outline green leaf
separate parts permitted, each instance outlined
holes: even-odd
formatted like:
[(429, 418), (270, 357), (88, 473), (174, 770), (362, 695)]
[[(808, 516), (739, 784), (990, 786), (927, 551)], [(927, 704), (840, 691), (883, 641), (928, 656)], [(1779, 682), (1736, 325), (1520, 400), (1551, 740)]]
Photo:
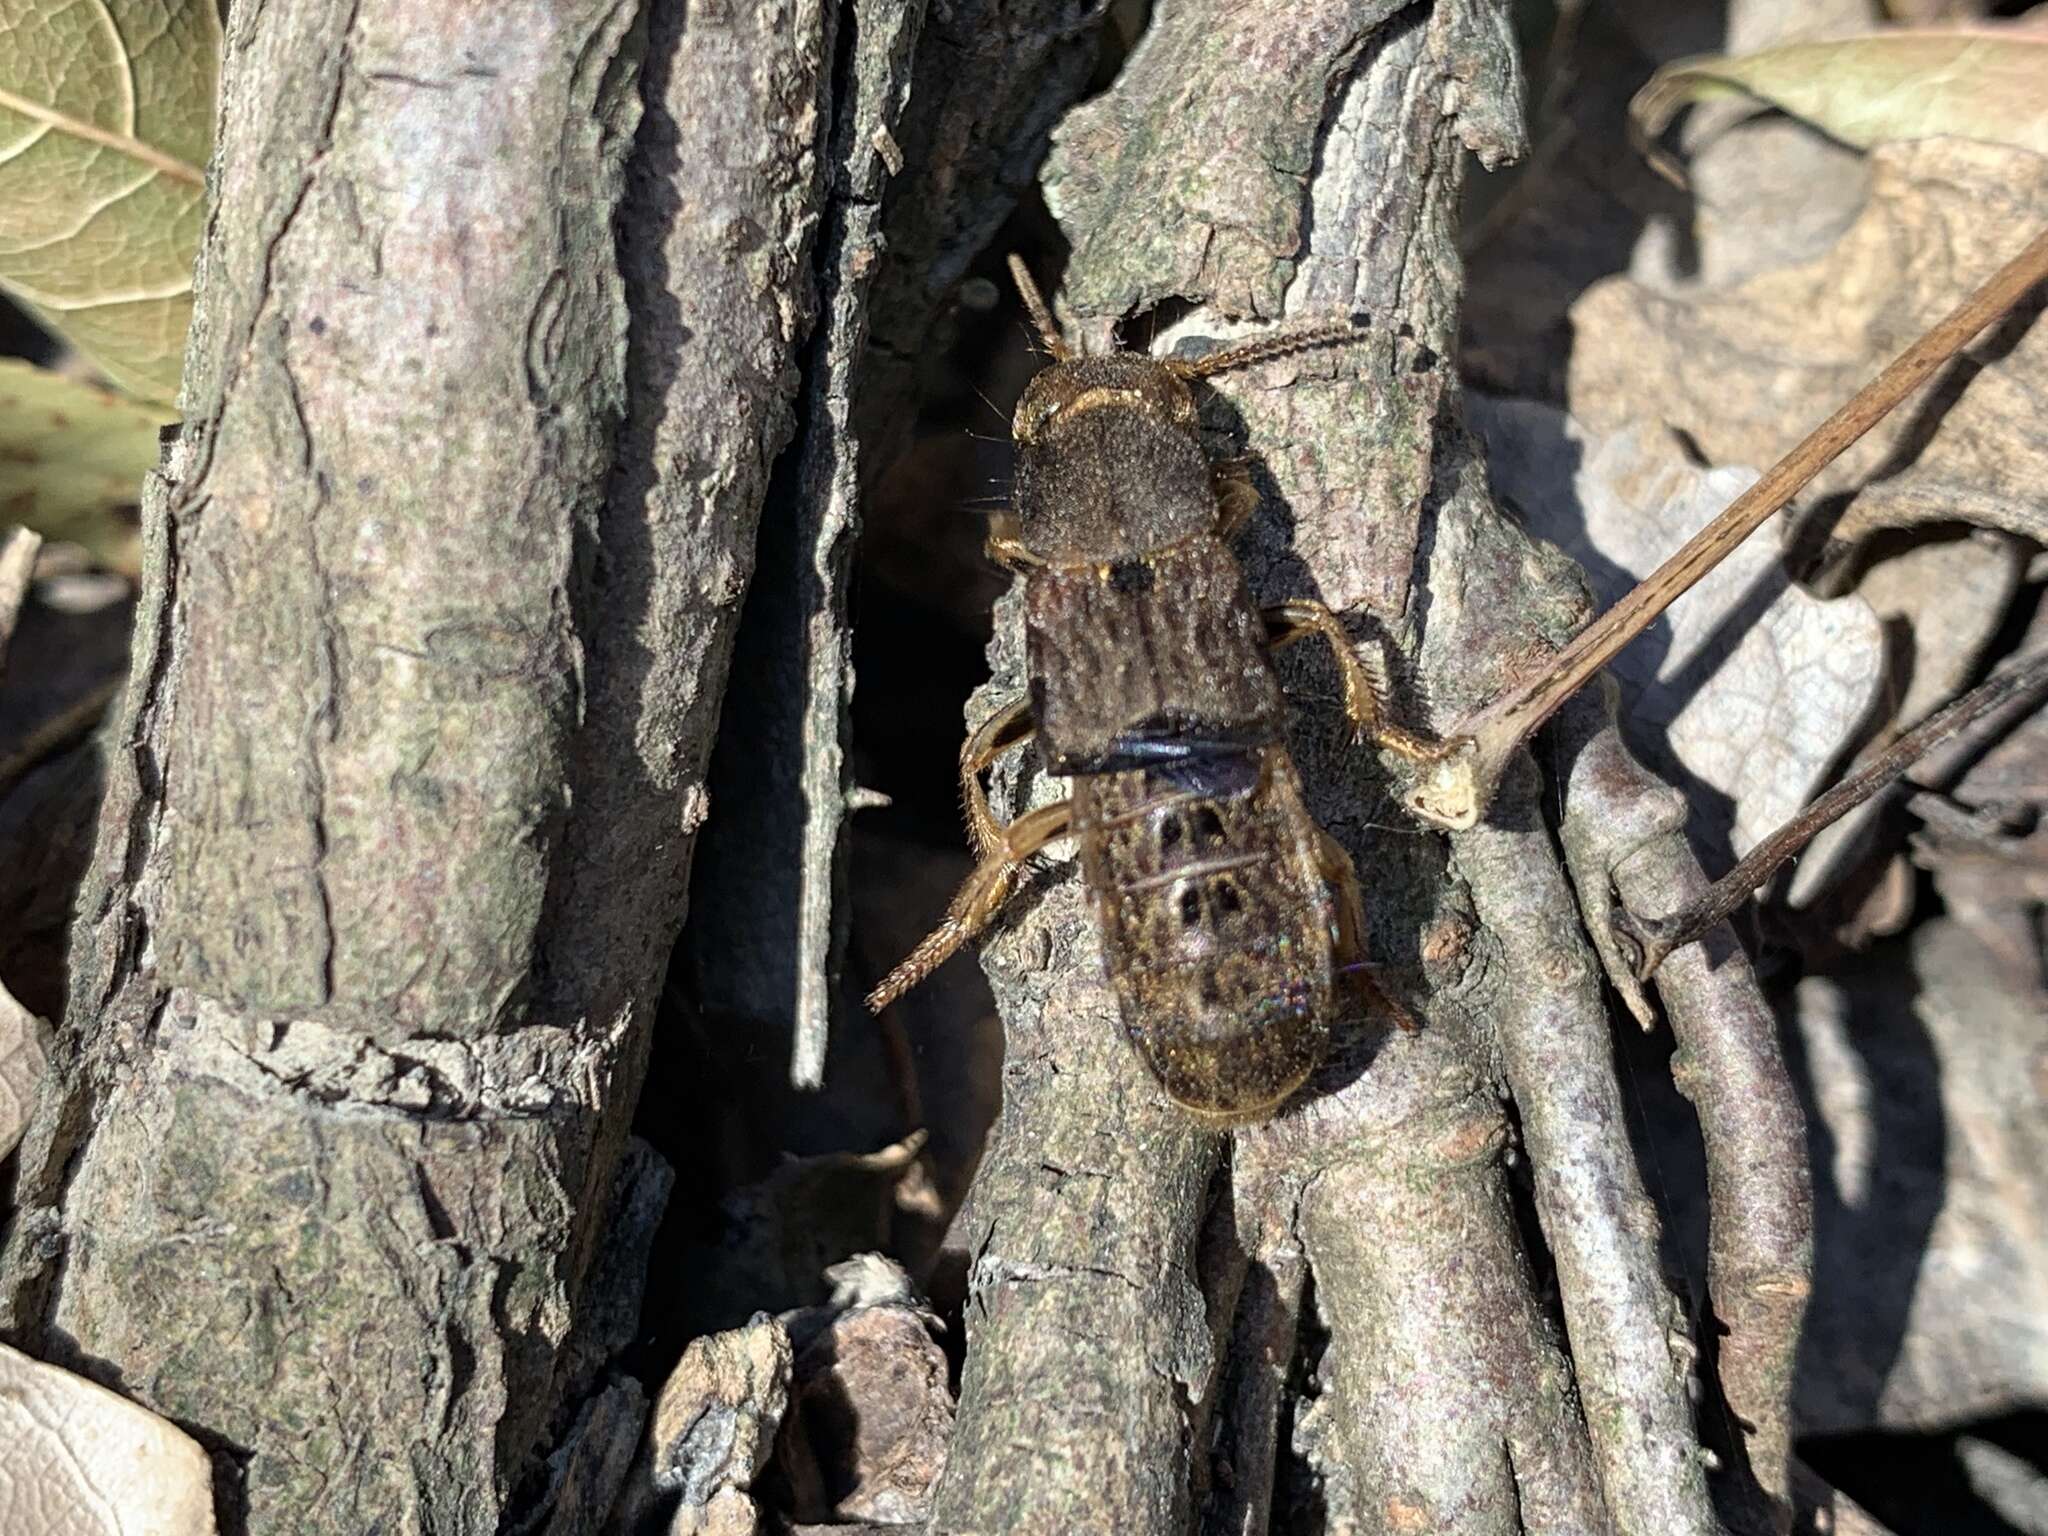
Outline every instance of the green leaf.
[(0, 286), (89, 358), (124, 390), (161, 402), (175, 399), (191, 305), (191, 276), (204, 213), (204, 167), (210, 150), (221, 30), (214, 0), (0, 0)]
[(14, 359), (0, 360), (0, 523), (22, 523), (47, 538), (81, 544), (105, 565), (132, 573), (138, 568), (138, 533), (127, 511), (138, 503), (144, 474), (158, 463), (159, 429), (171, 416), (112, 392)]
[(1909, 30), (1834, 41), (1787, 44), (1742, 57), (1701, 57), (1676, 61), (1661, 68), (1633, 99), (1630, 116), (1645, 136), (1654, 140), (1688, 101), (1745, 96), (1806, 121), (1859, 149), (1890, 141), (1950, 136), (1989, 141), (2048, 155), (2048, 38), (2038, 31), (1986, 28)]

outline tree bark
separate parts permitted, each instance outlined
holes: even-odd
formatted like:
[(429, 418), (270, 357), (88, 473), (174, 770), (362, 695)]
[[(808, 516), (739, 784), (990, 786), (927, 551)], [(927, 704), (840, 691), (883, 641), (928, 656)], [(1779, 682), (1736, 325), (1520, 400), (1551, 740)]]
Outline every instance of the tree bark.
[(851, 785), (845, 751), (852, 686), (850, 588), (862, 455), (851, 417), (867, 341), (868, 291), (882, 250), (880, 194), (901, 154), (894, 146), (922, 16), (922, 3), (874, 2), (821, 6), (829, 59), (836, 47), (852, 51), (841, 98), (820, 104), (830, 126), (820, 256), (822, 317), (807, 359), (799, 445), (771, 482), (760, 536), (760, 558), (734, 660), (732, 706), (725, 715), (711, 785), (721, 813), (706, 836), (701, 880), (710, 896), (686, 940), (698, 1008), (786, 1047), (788, 1078), (800, 1090), (822, 1086), (844, 933), (843, 839)]
[(762, 529), (761, 569), (749, 600), (711, 778), (720, 814), (707, 831), (697, 878), (699, 916), (684, 938), (691, 1004), (709, 1023), (784, 1057), (792, 1086), (813, 1091), (823, 1083), (834, 1018), (859, 1005), (839, 984), (845, 925), (845, 833), (852, 787), (846, 757), (852, 689), (850, 560), (859, 532), (859, 494), (903, 447), (916, 407), (925, 350), (942, 324), (968, 266), (1026, 190), (1053, 122), (1079, 92), (1095, 59), (1101, 8), (1038, 0), (962, 0), (927, 11), (924, 0), (862, 0), (827, 9), (837, 47), (850, 56), (837, 75), (820, 264), (825, 312), (809, 358), (798, 445), (771, 486)]
[[(806, 329), (826, 46), (815, 2), (665, 11), (649, 59), (634, 6), (603, 0), (440, 6), (283, 0), (233, 11), (180, 437), (144, 509), (148, 556), (123, 728), (77, 934), (66, 1045), (25, 1149), (0, 1281), (7, 1337), (175, 1417), (210, 1447), (224, 1530), (489, 1532), (635, 1325), (639, 1263), (604, 1246), (618, 1219), (644, 1246), (666, 1174), (641, 1157), (619, 1172), (663, 964), (680, 923), (692, 838), (707, 809), (703, 773), (769, 465), (789, 431), (796, 351)], [(597, 1297), (594, 1269), (630, 1287)]]
[[(618, 1375), (669, 1171), (627, 1132), (700, 825), (720, 807), (684, 959), (696, 1010), (740, 1020), (752, 1072), (815, 1082), (835, 1005), (849, 655), (847, 554), (862, 484), (891, 453), (950, 294), (1043, 160), (1045, 197), (1074, 249), (1061, 292), (1077, 335), (1191, 305), (1161, 343), (1354, 318), (1361, 341), (1234, 372), (1202, 404), (1216, 455), (1248, 454), (1265, 506), (1239, 545), (1259, 598), (1319, 597), (1364, 645), (1389, 645), (1405, 722), (1440, 726), (1551, 656), (1587, 615), (1577, 570), (1494, 507), (1450, 362), (1463, 283), (1455, 243), (1464, 159), (1519, 152), (1521, 85), (1503, 0), (1190, 0), (1160, 7), (1113, 87), (1082, 105), (1104, 7), (1049, 0), (520, 1), (512, 7), (275, 0), (235, 9), (180, 434), (145, 502), (147, 564), (128, 696), (75, 948), (68, 1027), (20, 1160), (19, 1207), (0, 1247), (0, 1330), (180, 1421), (213, 1452), (223, 1530), (582, 1531), (612, 1504), (651, 1392)], [(1696, 879), (1659, 788), (1585, 718), (1547, 794), (1522, 759), (1491, 822), (1449, 841), (1402, 823), (1376, 766), (1350, 742), (1328, 658), (1289, 652), (1293, 748), (1315, 812), (1365, 871), (1374, 969), (1423, 1027), (1351, 1016), (1311, 1091), (1274, 1123), (1216, 1135), (1169, 1106), (1122, 1045), (1090, 911), (1067, 863), (1046, 870), (983, 952), (1008, 1033), (1002, 1117), (955, 1228), (969, 1282), (958, 1415), (932, 1532), (1286, 1531), (1320, 1513), (1329, 1530), (1716, 1533), (1689, 1397), (1693, 1358), (1622, 1122), (1595, 959), (1614, 964), (1606, 907)], [(1748, 1468), (1784, 1515), (1789, 1372), (1810, 1255), (1797, 1108), (1739, 952), (1660, 975), (1707, 1134), (1721, 1394), (1744, 1425)], [(976, 721), (1022, 684), (1019, 611), (1005, 601)], [(1011, 815), (1065, 793), (1023, 754), (996, 772), (995, 799)], [(721, 716), (743, 600), (754, 633)], [(1545, 818), (1555, 799), (1577, 901)]]
[[(1701, 942), (1674, 953), (1655, 979), (1679, 1048), (1672, 1065), (1674, 1081), (1699, 1114), (1707, 1170), (1709, 1222), (1706, 1284), (1712, 1310), (1706, 1358), (1731, 1417), (1730, 1448), (1740, 1461), (1728, 1500), (1762, 1523), (1788, 1529), (1792, 1513), (1790, 1404), (1800, 1327), (1813, 1284), (1813, 1193), (1805, 1153), (1805, 1122), (1779, 1047), (1775, 1017), (1733, 933), (1721, 924)], [(1687, 809), (1680, 793), (1656, 780), (1629, 752), (1613, 719), (1610, 697), (1583, 696), (1566, 707), (1556, 732), (1568, 788), (1562, 832), (1589, 925), (1596, 937), (1612, 931), (1607, 908), (1611, 889), (1622, 907), (1639, 914), (1672, 910), (1694, 898), (1708, 883), (1683, 835)], [(1608, 974), (1633, 978), (1616, 950)]]
[[(1181, 1123), (1120, 1046), (1092, 920), (1067, 864), (1054, 866), (983, 955), (1009, 1034), (1002, 1115), (954, 1236), (969, 1262), (968, 1345), (954, 1445), (932, 1528), (951, 1532), (1201, 1528), (1246, 1533), (1293, 1528), (1306, 1464), (1333, 1530), (1718, 1532), (1690, 1406), (1692, 1350), (1657, 1258), (1657, 1225), (1626, 1137), (1596, 965), (1527, 765), (1489, 823), (1446, 844), (1403, 824), (1343, 726), (1326, 662), (1289, 653), (1282, 668), (1301, 707), (1291, 740), (1316, 812), (1366, 871), (1374, 962), (1424, 1026), (1412, 1035), (1353, 1018), (1305, 1098), (1273, 1123), (1220, 1137)], [(1393, 642), (1415, 684), (1396, 689), (1411, 724), (1454, 719), (1554, 652), (1588, 614), (1578, 572), (1495, 510), (1449, 363), (1462, 284), (1454, 237), (1464, 148), (1491, 162), (1520, 149), (1520, 80), (1502, 6), (1471, 0), (1412, 6), (1328, 0), (1312, 6), (1193, 4), (1160, 10), (1114, 86), (1061, 123), (1043, 181), (1074, 252), (1059, 297), (1088, 341), (1171, 298), (1202, 305), (1165, 337), (1225, 333), (1236, 316), (1305, 325), (1349, 315), (1371, 327), (1355, 348), (1304, 354), (1219, 379), (1203, 414), (1218, 454), (1248, 452), (1266, 506), (1238, 545), (1258, 598), (1320, 597), (1364, 643)], [(1019, 613), (1006, 599), (972, 725), (1021, 686)], [(1526, 1141), (1542, 1244), (1530, 1252), (1518, 1227), (1510, 1101)], [(1026, 754), (996, 779), (1010, 814), (1062, 795)], [(1556, 1264), (1563, 1333), (1535, 1291), (1531, 1266)], [(1301, 1353), (1310, 1320), (1328, 1330), (1321, 1353)]]

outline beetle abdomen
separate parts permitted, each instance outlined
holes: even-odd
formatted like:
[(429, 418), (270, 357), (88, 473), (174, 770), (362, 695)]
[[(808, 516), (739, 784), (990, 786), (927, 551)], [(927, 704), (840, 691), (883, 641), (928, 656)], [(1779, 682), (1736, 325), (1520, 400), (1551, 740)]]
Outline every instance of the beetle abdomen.
[(1076, 780), (1074, 830), (1079, 840), (1084, 874), (1100, 911), (1107, 966), (1130, 1043), (1178, 1104), (1213, 1123), (1232, 1123), (1265, 1115), (1299, 1086), (1320, 1059), (1327, 1039), (1333, 943), (1331, 901), (1316, 860), (1316, 831), (1302, 801), (1298, 777), (1283, 747), (1196, 756), (1170, 766), (1081, 777)]

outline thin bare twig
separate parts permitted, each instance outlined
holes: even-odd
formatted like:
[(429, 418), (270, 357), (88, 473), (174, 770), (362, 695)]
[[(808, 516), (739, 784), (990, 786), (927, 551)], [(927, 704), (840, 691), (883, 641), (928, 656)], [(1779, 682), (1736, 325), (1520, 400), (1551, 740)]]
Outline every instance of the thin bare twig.
[(1448, 734), (1464, 743), (1405, 795), (1410, 811), (1423, 819), (1455, 830), (1475, 824), (1513, 751), (1572, 694), (1836, 458), (1932, 376), (1983, 329), (2013, 308), (2048, 272), (2048, 231), (2043, 232), (1779, 461), (1711, 523), (1565, 647), (1546, 670), (1518, 684), (1460, 722)]
[[(1671, 1066), (1676, 1086), (1697, 1109), (1707, 1166), (1708, 1206), (1707, 1299), (1717, 1323), (1714, 1371), (1734, 1423), (1729, 1432), (1778, 1530), (1790, 1525), (1790, 1396), (1800, 1326), (1811, 1289), (1812, 1193), (1805, 1152), (1803, 1115), (1780, 1050), (1775, 1018), (1733, 936), (1724, 935), (1714, 947), (1680, 956), (1658, 980), (1658, 993), (1679, 1048)], [(1639, 764), (1624, 744), (1607, 701), (1582, 695), (1560, 716), (1558, 757), (1566, 763), (1563, 840), (1578, 851), (1572, 868), (1588, 918), (1611, 909), (1610, 886), (1620, 897), (1616, 920), (1631, 907), (1704, 888), (1707, 882), (1685, 837), (1686, 801)], [(1626, 962), (1603, 952), (1612, 976)]]
[[(1559, 1342), (1533, 1291), (1514, 1232), (1503, 1154), (1507, 1131), (1496, 1095), (1483, 1089), (1460, 1101), (1422, 1104), (1383, 1137), (1362, 1134), (1345, 1151), (1327, 1143), (1318, 1149), (1330, 1161), (1304, 1188), (1298, 1222), (1331, 1338), (1326, 1362), (1329, 1457), (1349, 1476), (1365, 1529), (1434, 1529), (1488, 1536), (1541, 1532), (1593, 1536), (1650, 1528), (1602, 1509), (1602, 1487)], [(1355, 1105), (1333, 1104), (1335, 1122), (1352, 1121)]]
[(1609, 1515), (1621, 1536), (1718, 1536), (1688, 1399), (1683, 1325), (1673, 1297), (1662, 1286), (1656, 1253), (1656, 1220), (1628, 1141), (1598, 979), (1538, 808), (1533, 774), (1525, 759), (1502, 796), (1509, 813), (1453, 838), (1453, 865), (1467, 883), (1496, 967), (1507, 982), (1493, 1011), (1505, 1072), (1521, 1112), (1543, 1232), (1557, 1261), (1563, 1308), (1593, 1452)]
[(1616, 920), (1617, 930), (1638, 949), (1636, 973), (1647, 980), (1674, 950), (1698, 940), (1733, 911), (1823, 829), (1891, 784), (1917, 759), (1951, 740), (1982, 715), (2020, 696), (2048, 690), (2048, 647), (2012, 659), (1976, 688), (1936, 712), (1762, 840), (1724, 876), (1682, 909), (1661, 918), (1643, 918), (1624, 911)]

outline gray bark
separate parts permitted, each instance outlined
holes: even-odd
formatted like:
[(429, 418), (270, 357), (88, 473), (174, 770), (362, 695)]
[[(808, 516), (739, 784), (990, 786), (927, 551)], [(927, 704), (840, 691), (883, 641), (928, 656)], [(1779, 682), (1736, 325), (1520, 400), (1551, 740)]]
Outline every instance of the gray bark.
[(930, 6), (897, 139), (907, 169), (883, 208), (887, 259), (876, 277), (869, 316), (871, 343), (856, 412), (857, 435), (872, 448), (866, 460), (874, 469), (886, 464), (903, 448), (927, 369), (926, 356), (945, 336), (962, 278), (1030, 188), (1041, 166), (1054, 125), (1083, 92), (1099, 57), (1099, 35), (1109, 0), (953, 0)]
[(702, 778), (770, 460), (786, 436), (807, 298), (825, 51), (817, 6), (788, 3), (664, 12), (641, 96), (634, 7), (590, 0), (435, 13), (410, 5), (286, 0), (234, 10), (180, 438), (146, 501), (147, 565), (125, 716), (76, 937), (66, 1046), (27, 1143), (0, 1282), (7, 1336), (176, 1418), (209, 1445), (227, 1529), (490, 1532), (633, 1325), (634, 1295), (595, 1298), (593, 1273), (641, 1273), (602, 1250), (618, 1211), (643, 1242), (658, 1185), (617, 1177), (663, 963), (681, 919), (691, 841), (707, 807)]
[(1629, 1146), (1593, 956), (1540, 815), (1534, 775), (1526, 768), (1502, 786), (1488, 822), (1454, 838), (1456, 868), (1470, 887), (1496, 963), (1512, 981), (1495, 1019), (1509, 1086), (1522, 1113), (1545, 1238), (1557, 1262), (1566, 1322), (1601, 1482), (1616, 1529), (1623, 1532), (1714, 1532), (1687, 1394), (1686, 1319), (1664, 1283), (1657, 1257), (1658, 1221)]
[(881, 193), (901, 155), (893, 145), (923, 14), (922, 3), (877, 2), (822, 9), (829, 57), (834, 46), (854, 51), (844, 100), (820, 103), (831, 130), (820, 260), (823, 315), (807, 361), (801, 440), (773, 484), (763, 518), (760, 565), (734, 662), (732, 707), (725, 716), (712, 788), (720, 814), (706, 837), (701, 880), (708, 895), (688, 939), (696, 1004), (757, 1034), (790, 1034), (789, 1077), (796, 1088), (822, 1085), (844, 928), (843, 839), (851, 786), (844, 750), (851, 689), (849, 580), (863, 453), (851, 419), (866, 344), (868, 290), (881, 253)]
[[(1679, 1048), (1671, 1068), (1676, 1085), (1698, 1112), (1707, 1168), (1709, 1223), (1706, 1282), (1714, 1326), (1711, 1368), (1732, 1418), (1747, 1477), (1769, 1504), (1755, 1513), (1783, 1527), (1791, 1520), (1791, 1394), (1801, 1325), (1813, 1286), (1813, 1188), (1804, 1150), (1806, 1126), (1779, 1044), (1776, 1020), (1740, 947), (1725, 926), (1671, 956), (1655, 979)], [(1624, 908), (1637, 914), (1676, 909), (1703, 892), (1708, 882), (1684, 836), (1686, 802), (1633, 759), (1602, 700), (1584, 696), (1568, 707), (1558, 727), (1561, 753), (1569, 762), (1563, 841), (1575, 853), (1573, 875), (1594, 933), (1605, 930), (1610, 887)]]
[[(1348, 1020), (1329, 1066), (1293, 1111), (1229, 1140), (1177, 1125), (1118, 1043), (1094, 930), (1068, 864), (1055, 865), (983, 954), (1009, 1036), (1003, 1112), (955, 1235), (970, 1259), (967, 1366), (935, 1530), (1053, 1532), (1085, 1522), (1146, 1531), (1286, 1529), (1273, 1470), (1295, 1456), (1319, 1474), (1332, 1529), (1716, 1532), (1692, 1416), (1684, 1314), (1660, 1275), (1656, 1223), (1626, 1138), (1594, 956), (1528, 785), (1486, 825), (1446, 845), (1397, 822), (1383, 783), (1347, 740), (1326, 662), (1290, 653), (1282, 667), (1301, 706), (1291, 741), (1317, 813), (1367, 872), (1373, 960), (1425, 1027), (1390, 1039), (1382, 1021)], [(1077, 329), (1101, 346), (1110, 322), (1174, 297), (1202, 304), (1184, 328), (1198, 335), (1234, 314), (1304, 325), (1348, 314), (1372, 325), (1362, 344), (1221, 377), (1203, 416), (1220, 452), (1250, 451), (1266, 507), (1239, 544), (1258, 597), (1319, 596), (1365, 641), (1395, 643), (1403, 713), (1419, 724), (1455, 718), (1552, 653), (1586, 616), (1584, 589), (1570, 563), (1524, 536), (1491, 505), (1448, 364), (1461, 286), (1453, 235), (1464, 148), (1492, 161), (1519, 148), (1519, 79), (1501, 7), (1454, 1), (1407, 9), (1337, 0), (1307, 8), (1194, 5), (1161, 9), (1116, 84), (1061, 123), (1044, 180), (1074, 251), (1060, 297)], [(1510, 1207), (1508, 1095), (1527, 1133), (1536, 1208), (1559, 1273), (1570, 1354), (1534, 1294)], [(1309, 1288), (1330, 1337), (1289, 1445), (1279, 1440), (1284, 1381)], [(1006, 600), (973, 724), (1017, 688), (1022, 670), (1015, 605)], [(1028, 754), (996, 777), (1009, 813), (1059, 797)]]
[[(846, 777), (847, 563), (861, 484), (888, 457), (953, 290), (1055, 141), (1045, 193), (1074, 246), (1062, 300), (1095, 346), (1117, 320), (1189, 299), (1189, 333), (1356, 318), (1363, 340), (1220, 378), (1203, 411), (1218, 453), (1250, 452), (1266, 506), (1240, 546), (1258, 596), (1322, 598), (1364, 644), (1390, 644), (1406, 721), (1441, 725), (1550, 656), (1586, 614), (1577, 572), (1493, 507), (1450, 364), (1462, 284), (1454, 241), (1463, 162), (1520, 150), (1520, 75), (1497, 0), (1162, 4), (1116, 85), (1079, 109), (1103, 7), (1023, 0), (619, 4), (557, 0), (426, 23), (417, 6), (279, 0), (235, 13), (181, 435), (150, 493), (135, 661), (76, 948), (68, 1035), (20, 1161), (20, 1207), (0, 1249), (0, 1328), (180, 1420), (210, 1447), (229, 1530), (587, 1530), (632, 1476), (620, 1452), (655, 1396), (616, 1376), (668, 1171), (626, 1137), (697, 832), (717, 799), (724, 849), (706, 854), (689, 964), (698, 1010), (793, 1034), (797, 1082), (816, 1081), (833, 1012)], [(1423, 1028), (1352, 1016), (1310, 1094), (1277, 1122), (1223, 1137), (1181, 1117), (1125, 1051), (1072, 865), (1052, 864), (984, 952), (1009, 1037), (1002, 1118), (955, 1230), (968, 1260), (967, 1354), (934, 1533), (1287, 1529), (1305, 1466), (1336, 1530), (1715, 1532), (1687, 1397), (1690, 1354), (1623, 1127), (1593, 959), (1610, 957), (1606, 883), (1634, 905), (1694, 878), (1652, 781), (1590, 748), (1558, 786), (1589, 942), (1524, 764), (1492, 822), (1449, 843), (1405, 824), (1339, 717), (1328, 658), (1294, 652), (1282, 667), (1301, 707), (1291, 740), (1316, 812), (1366, 871), (1374, 967)], [(1707, 1133), (1725, 1397), (1752, 1428), (1751, 1469), (1782, 1499), (1789, 1367), (1808, 1261), (1796, 1109), (1739, 954), (1660, 977)], [(1541, 1299), (1515, 1208), (1526, 1181), (1560, 1285), (1560, 1318)], [(1021, 681), (1017, 610), (1004, 604), (979, 719)], [(1062, 794), (1023, 754), (996, 774), (1007, 813)], [(751, 1515), (765, 1439), (718, 1486)], [(1311, 1322), (1328, 1331), (1308, 1397), (1290, 1401)], [(743, 599), (754, 636), (720, 718)], [(706, 786), (714, 733), (730, 771)]]
[(1100, 9), (1036, 0), (966, 0), (928, 12), (923, 0), (866, 0), (825, 11), (838, 48), (850, 52), (842, 99), (826, 104), (833, 122), (820, 259), (824, 312), (808, 361), (800, 442), (772, 485), (762, 531), (762, 564), (743, 627), (711, 785), (720, 813), (707, 832), (698, 876), (699, 914), (685, 938), (692, 1004), (717, 1027), (786, 1053), (793, 1087), (820, 1087), (834, 1017), (849, 1005), (838, 984), (845, 925), (844, 860), (851, 783), (846, 758), (851, 668), (850, 560), (859, 529), (859, 493), (902, 446), (919, 385), (921, 355), (944, 320), (963, 274), (1028, 185), (1053, 120), (1078, 93), (1095, 58)]

